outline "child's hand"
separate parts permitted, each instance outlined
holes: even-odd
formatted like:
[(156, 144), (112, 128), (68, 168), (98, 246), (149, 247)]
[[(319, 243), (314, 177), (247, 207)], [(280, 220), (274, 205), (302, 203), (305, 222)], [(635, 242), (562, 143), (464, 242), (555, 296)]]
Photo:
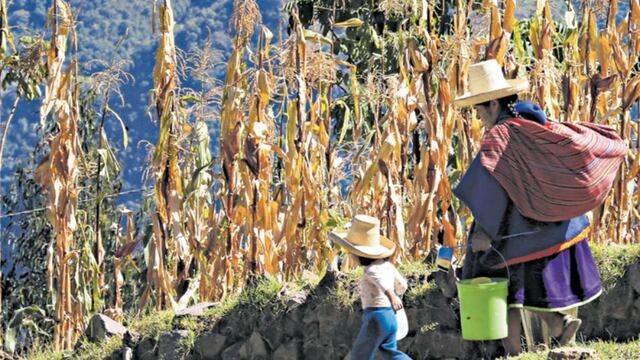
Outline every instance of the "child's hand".
[(401, 301), (398, 296), (394, 295), (395, 296), (391, 299), (391, 303), (393, 310), (397, 312), (398, 311), (403, 308), (403, 305)]
[(398, 296), (397, 296), (393, 290), (386, 290), (385, 293), (389, 299), (391, 303), (392, 309), (397, 312), (399, 310), (403, 308), (403, 306), (402, 302)]

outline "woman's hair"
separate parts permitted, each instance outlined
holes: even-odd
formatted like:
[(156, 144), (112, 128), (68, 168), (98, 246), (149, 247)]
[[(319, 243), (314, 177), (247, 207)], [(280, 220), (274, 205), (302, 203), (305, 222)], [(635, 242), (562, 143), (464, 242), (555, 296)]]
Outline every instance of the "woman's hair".
[[(497, 99), (496, 99), (503, 110), (504, 109), (509, 110), (511, 113), (511, 106), (509, 105), (515, 104), (518, 100), (518, 96), (517, 94), (513, 94), (508, 96)], [(487, 101), (479, 104), (477, 105), (484, 106), (489, 106), (489, 104), (491, 100)], [(514, 115), (516, 114), (511, 114)]]
[[(366, 258), (368, 257), (357, 256), (359, 263), (363, 266), (367, 266), (374, 262), (375, 261), (380, 259)], [(382, 260), (387, 261), (388, 261), (389, 258), (385, 258)]]

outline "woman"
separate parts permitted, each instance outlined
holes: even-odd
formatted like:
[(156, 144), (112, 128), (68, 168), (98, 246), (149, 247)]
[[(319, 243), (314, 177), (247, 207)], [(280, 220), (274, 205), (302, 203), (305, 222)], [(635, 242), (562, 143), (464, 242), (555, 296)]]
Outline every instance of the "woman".
[(601, 294), (602, 287), (598, 270), (586, 240), (591, 226), (585, 214), (602, 203), (610, 190), (618, 168), (626, 152), (626, 146), (613, 129), (593, 124), (568, 124), (549, 121), (539, 107), (529, 102), (518, 102), (516, 94), (529, 88), (526, 80), (505, 80), (497, 61), (490, 60), (470, 66), (470, 92), (454, 100), (456, 106), (473, 106), (486, 129), (480, 150), (453, 193), (470, 208), (474, 218), (464, 264), (462, 277), (466, 279), (483, 276), (509, 278), (508, 337), (502, 341), (507, 355), (514, 355), (521, 352), (520, 308), (526, 308), (540, 315), (559, 345), (565, 345), (573, 338), (581, 324), (581, 320), (561, 312), (590, 302)]

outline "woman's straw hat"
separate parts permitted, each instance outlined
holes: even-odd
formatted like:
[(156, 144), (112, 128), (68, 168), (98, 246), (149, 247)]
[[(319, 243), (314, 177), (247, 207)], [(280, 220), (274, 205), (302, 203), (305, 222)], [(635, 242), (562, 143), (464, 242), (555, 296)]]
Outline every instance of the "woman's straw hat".
[(353, 220), (351, 226), (348, 231), (344, 229), (335, 229), (329, 233), (329, 239), (343, 247), (347, 251), (356, 255), (368, 258), (377, 259), (385, 258), (391, 256), (395, 250), (395, 244), (390, 240), (380, 234), (380, 223), (378, 219), (367, 215), (356, 215)]
[(453, 104), (460, 107), (469, 106), (504, 97), (518, 93), (527, 90), (529, 85), (527, 79), (520, 79), (506, 80), (503, 75), (500, 66), (495, 59), (492, 59), (471, 65), (469, 71), (469, 92), (453, 100)]

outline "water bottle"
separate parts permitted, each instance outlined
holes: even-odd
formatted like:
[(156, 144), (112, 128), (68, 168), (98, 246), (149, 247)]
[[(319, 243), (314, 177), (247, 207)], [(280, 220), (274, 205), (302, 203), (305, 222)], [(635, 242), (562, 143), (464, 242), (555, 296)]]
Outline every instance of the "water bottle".
[(454, 252), (454, 249), (451, 247), (441, 246), (438, 251), (436, 261), (436, 265), (438, 269), (446, 272), (451, 268), (451, 264)]

